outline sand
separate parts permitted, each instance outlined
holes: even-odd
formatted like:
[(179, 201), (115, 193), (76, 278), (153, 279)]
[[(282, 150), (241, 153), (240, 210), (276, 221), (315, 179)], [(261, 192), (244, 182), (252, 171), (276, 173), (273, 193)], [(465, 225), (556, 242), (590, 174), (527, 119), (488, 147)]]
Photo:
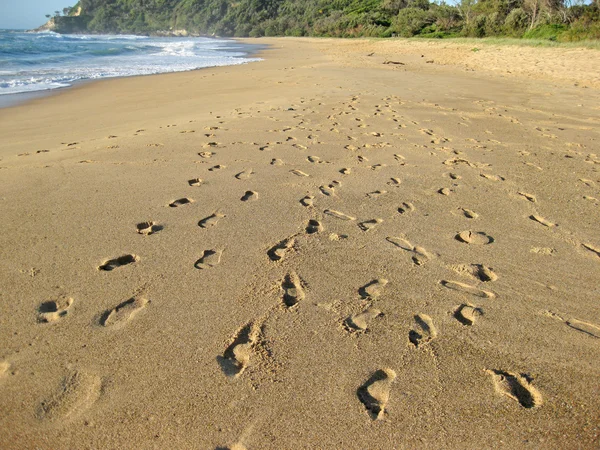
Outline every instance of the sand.
[(600, 436), (599, 376), (600, 372), (600, 189), (598, 52), (593, 50), (479, 46), (411, 41), (264, 39), (271, 47), (258, 64), (92, 83), (0, 111), (0, 196), (2, 212), (0, 310), (0, 438), (2, 449), (115, 448), (281, 449), (450, 448), (598, 448)]

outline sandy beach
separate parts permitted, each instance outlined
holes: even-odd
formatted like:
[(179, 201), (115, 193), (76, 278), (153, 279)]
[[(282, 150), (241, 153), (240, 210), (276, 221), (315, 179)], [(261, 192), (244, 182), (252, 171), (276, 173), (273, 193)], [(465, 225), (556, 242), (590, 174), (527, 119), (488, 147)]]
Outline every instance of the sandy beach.
[(270, 38), (244, 41), (269, 45), (261, 62), (181, 73), (106, 80), (80, 86), (0, 111), (0, 200), (3, 231), (0, 238), (0, 446), (4, 449), (395, 449), (598, 448), (600, 444), (600, 63), (598, 49), (502, 46), (448, 41)]

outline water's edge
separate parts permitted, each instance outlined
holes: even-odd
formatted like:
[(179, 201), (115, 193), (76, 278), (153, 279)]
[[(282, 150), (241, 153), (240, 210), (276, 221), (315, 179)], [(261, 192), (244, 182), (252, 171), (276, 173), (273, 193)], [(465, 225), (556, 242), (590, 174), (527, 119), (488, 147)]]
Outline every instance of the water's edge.
[[(189, 70), (173, 72), (164, 72), (149, 74), (141, 74), (126, 76), (109, 77), (97, 79), (85, 79), (72, 82), (69, 86), (43, 90), (0, 95), (0, 109), (9, 108), (26, 104), (33, 101), (63, 93), (67, 90), (88, 84), (100, 82), (113, 79), (126, 78), (132, 78), (190, 72), (207, 69), (213, 69), (217, 67), (232, 67), (237, 65), (244, 66), (252, 62), (258, 61), (249, 61), (241, 64), (237, 64), (218, 66), (208, 66)], [(246, 58), (257, 58), (264, 59), (264, 51), (269, 48), (269, 44), (250, 44), (234, 39), (224, 39), (244, 45), (247, 49)]]

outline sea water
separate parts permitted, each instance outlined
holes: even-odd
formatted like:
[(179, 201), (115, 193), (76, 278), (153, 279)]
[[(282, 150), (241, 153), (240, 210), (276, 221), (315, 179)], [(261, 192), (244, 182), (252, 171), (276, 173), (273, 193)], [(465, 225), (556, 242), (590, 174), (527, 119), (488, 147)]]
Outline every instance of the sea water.
[(185, 71), (209, 67), (243, 64), (259, 60), (251, 55), (258, 47), (225, 39), (203, 38), (161, 38), (125, 35), (63, 35), (51, 32), (31, 33), (0, 29), (0, 95), (37, 92), (67, 87), (78, 81), (108, 78)]

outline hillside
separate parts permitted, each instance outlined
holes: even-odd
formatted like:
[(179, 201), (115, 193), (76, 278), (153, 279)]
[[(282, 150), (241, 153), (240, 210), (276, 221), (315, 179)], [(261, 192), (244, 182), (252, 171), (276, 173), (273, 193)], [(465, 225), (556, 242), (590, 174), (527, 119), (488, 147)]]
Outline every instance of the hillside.
[(427, 0), (173, 0), (81, 0), (74, 8), (65, 8), (65, 15), (56, 14), (52, 28), (59, 32), (162, 34), (195, 34), (242, 37), (275, 36), (330, 36), (345, 37), (364, 36), (387, 37), (394, 35), (409, 37), (417, 35), (430, 37), (469, 36), (475, 37), (496, 36), (528, 37), (564, 41), (600, 38), (600, 9), (598, 0), (588, 6), (559, 0), (464, 0), (453, 6), (442, 3), (431, 3)]

